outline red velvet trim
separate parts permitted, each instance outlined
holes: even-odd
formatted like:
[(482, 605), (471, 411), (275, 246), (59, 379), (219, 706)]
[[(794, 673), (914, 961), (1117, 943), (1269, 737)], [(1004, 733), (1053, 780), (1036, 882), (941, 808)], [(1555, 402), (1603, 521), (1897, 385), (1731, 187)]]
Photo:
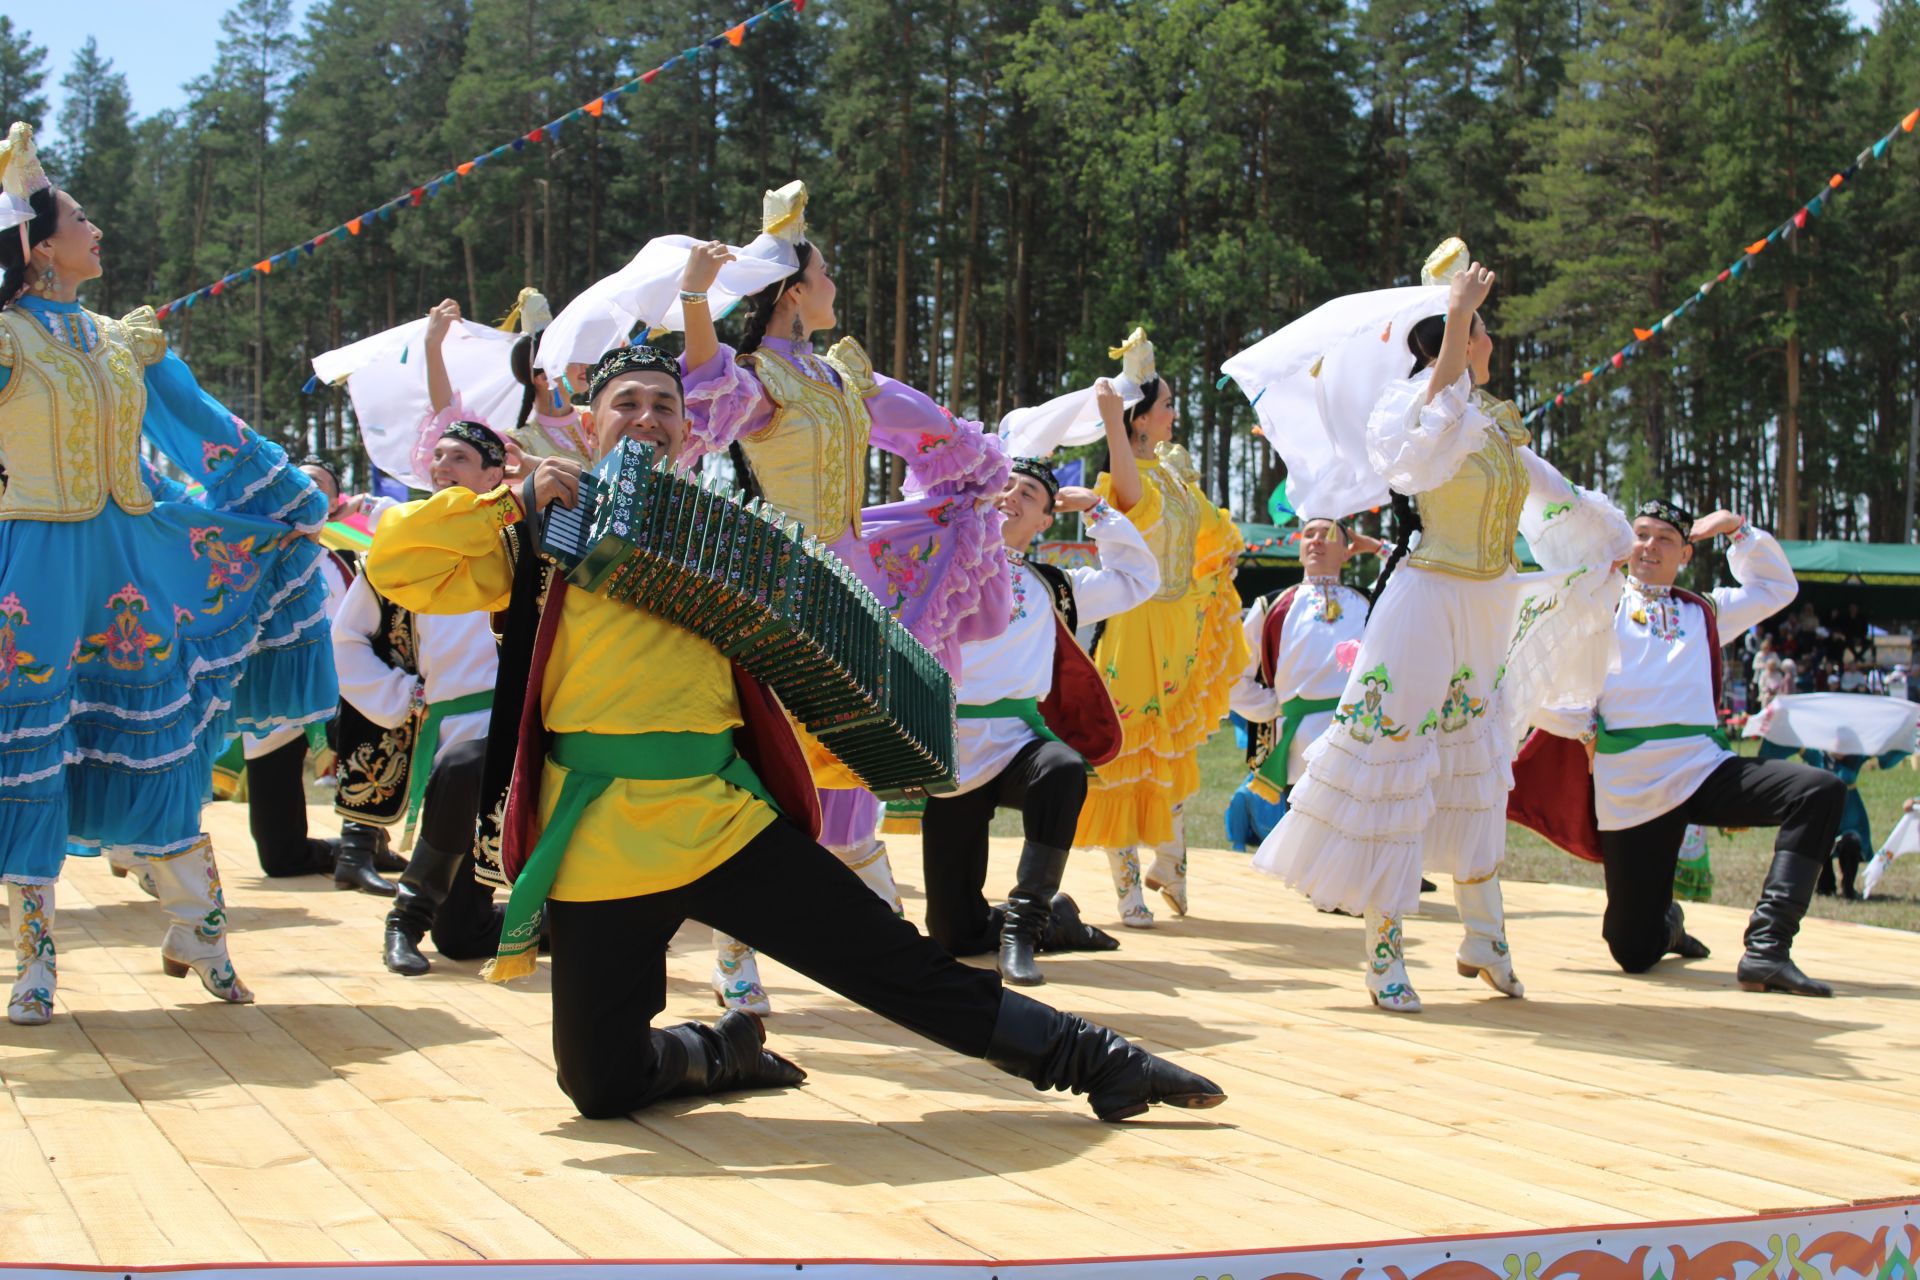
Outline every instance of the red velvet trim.
[(1570, 855), (1592, 862), (1601, 862), (1600, 836), (1595, 816), (1593, 782), (1585, 746), (1576, 740), (1564, 738), (1535, 729), (1523, 745), (1513, 766), (1514, 786), (1508, 797), (1507, 814), (1509, 820), (1530, 829)]
[(549, 745), (541, 703), (545, 667), (550, 656), (559, 625), (567, 582), (557, 574), (553, 575), (538, 626), (525, 690), (512, 780), (502, 825), (501, 867), (509, 884), (515, 879), (535, 846), (540, 809), (542, 772)]
[(737, 753), (751, 766), (786, 819), (818, 841), (823, 822), (819, 797), (804, 755), (787, 716), (774, 694), (735, 663), (732, 668), (744, 726), (734, 733)]
[(1095, 665), (1055, 613), (1056, 630), (1052, 686), (1046, 698), (1039, 701), (1040, 714), (1051, 730), (1067, 745), (1073, 748), (1092, 766), (1104, 765), (1118, 756), (1123, 744), (1123, 729), (1109, 692)]
[(1271, 688), (1285, 620), (1298, 590), (1298, 585), (1285, 590), (1270, 607), (1263, 625), (1259, 658), (1262, 677), (1266, 684)]

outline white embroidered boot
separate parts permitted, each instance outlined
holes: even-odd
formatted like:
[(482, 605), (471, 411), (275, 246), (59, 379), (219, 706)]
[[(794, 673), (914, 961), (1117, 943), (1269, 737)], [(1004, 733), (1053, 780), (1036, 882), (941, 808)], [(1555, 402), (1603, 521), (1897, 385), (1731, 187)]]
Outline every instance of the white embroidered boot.
[(1366, 982), (1373, 1005), (1389, 1011), (1401, 1013), (1419, 1013), (1422, 1009), (1421, 1001), (1413, 989), (1405, 969), (1400, 918), (1368, 909), (1365, 915), (1367, 962)]
[(7, 884), (10, 930), (13, 937), (16, 975), (7, 1006), (8, 1022), (20, 1025), (41, 1025), (50, 1021), (57, 982), (55, 941), (53, 936), (55, 885)]
[(770, 1000), (760, 981), (755, 950), (715, 928), (712, 934), (716, 952), (712, 981), (717, 1003), (725, 1010), (738, 1010), (764, 1016), (772, 1013)]
[(220, 879), (210, 839), (203, 837), (200, 842), (182, 853), (168, 858), (146, 860), (158, 891), (159, 903), (172, 921), (162, 945), (162, 970), (170, 977), (184, 977), (191, 969), (209, 993), (223, 1001), (239, 1004), (253, 1003), (253, 993), (240, 981), (229, 959), (226, 942), (226, 913)]
[(114, 878), (131, 878), (136, 885), (150, 897), (157, 897), (157, 890), (151, 875), (142, 864), (143, 859), (119, 846), (108, 845), (104, 847), (103, 852)]
[(1119, 850), (1111, 849), (1106, 850), (1115, 887), (1122, 924), (1130, 928), (1145, 929), (1154, 927), (1154, 916), (1144, 902), (1137, 847), (1130, 846)]
[(1457, 970), (1462, 977), (1480, 977), (1497, 991), (1514, 998), (1524, 998), (1524, 988), (1514, 971), (1504, 930), (1503, 894), (1496, 874), (1471, 882), (1454, 881), (1454, 897), (1465, 935), (1457, 955)]
[(898, 915), (904, 916), (904, 909), (891, 871), (886, 844), (876, 837), (870, 837), (865, 843), (851, 846), (825, 846), (837, 857)]
[(1153, 863), (1145, 872), (1144, 885), (1148, 890), (1158, 890), (1176, 915), (1183, 917), (1188, 914), (1188, 893), (1187, 884), (1188, 858), (1184, 835), (1184, 814), (1176, 808), (1172, 818), (1173, 839), (1156, 847)]

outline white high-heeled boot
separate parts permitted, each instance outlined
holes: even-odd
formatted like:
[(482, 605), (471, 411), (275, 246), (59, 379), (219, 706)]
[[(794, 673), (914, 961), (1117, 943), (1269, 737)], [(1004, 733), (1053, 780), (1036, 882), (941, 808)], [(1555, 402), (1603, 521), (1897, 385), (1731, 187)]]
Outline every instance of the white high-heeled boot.
[(53, 933), (55, 906), (55, 885), (7, 884), (10, 929), (17, 972), (6, 1009), (9, 1022), (20, 1025), (41, 1025), (50, 1022), (57, 980), (56, 951)]
[(1106, 850), (1117, 897), (1122, 924), (1130, 928), (1145, 929), (1154, 927), (1154, 916), (1145, 903), (1142, 887), (1137, 847)]
[(1173, 839), (1156, 847), (1154, 860), (1143, 876), (1146, 889), (1159, 891), (1177, 916), (1185, 917), (1188, 911), (1188, 892), (1187, 885), (1188, 857), (1184, 834), (1184, 813), (1176, 808), (1172, 817)]
[(1400, 918), (1369, 910), (1365, 915), (1367, 962), (1366, 982), (1372, 1002), (1380, 1008), (1399, 1013), (1418, 1013), (1423, 1009), (1420, 999), (1412, 987), (1405, 969), (1401, 923)]
[(109, 845), (104, 847), (103, 852), (114, 878), (129, 878), (149, 897), (157, 897), (157, 890), (151, 875), (142, 864), (143, 859), (119, 846)]
[(851, 870), (878, 896), (890, 905), (895, 914), (904, 916), (904, 908), (892, 874), (886, 844), (875, 836), (862, 843), (849, 846), (825, 846)]
[(1504, 929), (1503, 894), (1496, 874), (1482, 880), (1469, 882), (1454, 881), (1454, 899), (1465, 934), (1457, 955), (1457, 970), (1462, 977), (1480, 977), (1497, 991), (1514, 998), (1524, 998), (1525, 990), (1514, 970)]
[(172, 921), (162, 945), (162, 967), (167, 976), (184, 977), (191, 969), (208, 992), (223, 1001), (239, 1004), (253, 1003), (254, 995), (236, 975), (226, 947), (226, 913), (220, 879), (210, 839), (203, 837), (199, 843), (175, 857), (146, 860), (161, 906)]
[(760, 981), (755, 950), (715, 928), (712, 935), (716, 953), (712, 981), (717, 1003), (726, 1010), (738, 1010), (764, 1016), (772, 1012), (769, 998)]

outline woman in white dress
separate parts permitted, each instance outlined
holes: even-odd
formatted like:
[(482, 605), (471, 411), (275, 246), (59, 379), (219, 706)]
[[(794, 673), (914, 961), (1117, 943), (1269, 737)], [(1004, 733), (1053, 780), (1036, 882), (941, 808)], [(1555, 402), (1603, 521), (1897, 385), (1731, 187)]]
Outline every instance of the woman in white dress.
[[(1499, 882), (1513, 750), (1533, 708), (1604, 678), (1619, 576), (1611, 571), (1631, 544), (1628, 523), (1605, 497), (1575, 488), (1526, 446), (1529, 439), (1516, 408), (1474, 389), (1488, 377), (1493, 344), (1477, 311), (1495, 281), (1455, 240), (1428, 264), (1427, 283), (1451, 280), (1441, 315), (1438, 289), (1424, 315), (1402, 308), (1372, 340), (1401, 341), (1412, 360), (1411, 374), (1380, 389), (1365, 431), (1366, 460), (1390, 488), (1402, 531), (1332, 724), (1308, 752), (1306, 776), (1292, 789), (1288, 813), (1263, 843), (1254, 864), (1310, 896), (1316, 906), (1365, 916), (1368, 994), (1382, 1009), (1416, 1013), (1422, 1006), (1405, 973), (1401, 920), (1417, 908), (1422, 868), (1450, 874), (1465, 934), (1456, 967), (1510, 996), (1524, 995), (1508, 950)], [(1519, 575), (1514, 564), (1515, 533), (1522, 529), (1546, 573)]]

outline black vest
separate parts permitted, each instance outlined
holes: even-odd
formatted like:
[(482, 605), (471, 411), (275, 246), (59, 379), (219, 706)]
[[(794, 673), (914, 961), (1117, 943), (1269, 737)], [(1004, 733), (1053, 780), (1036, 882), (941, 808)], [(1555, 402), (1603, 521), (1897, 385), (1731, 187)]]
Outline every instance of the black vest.
[[(337, 718), (336, 812), (346, 819), (381, 826), (396, 826), (404, 816), (408, 804), (411, 760), (420, 721), (416, 715), (394, 730), (374, 724), (343, 698)], [(381, 615), (371, 641), (375, 655), (387, 665), (417, 676), (417, 633), (414, 615), (376, 593)]]

